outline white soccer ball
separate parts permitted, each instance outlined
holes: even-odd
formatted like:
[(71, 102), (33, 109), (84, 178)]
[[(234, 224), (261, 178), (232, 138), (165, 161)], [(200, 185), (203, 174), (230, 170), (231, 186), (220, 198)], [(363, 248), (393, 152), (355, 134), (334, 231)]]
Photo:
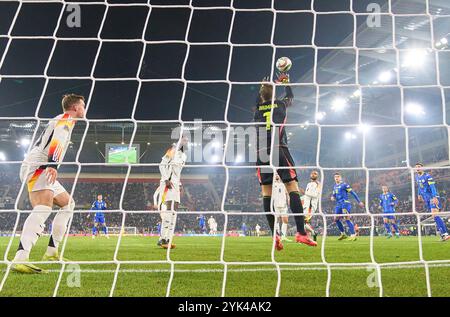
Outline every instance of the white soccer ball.
[(287, 57), (281, 57), (277, 60), (276, 65), (276, 67), (280, 72), (285, 73), (289, 71), (292, 65), (292, 61)]

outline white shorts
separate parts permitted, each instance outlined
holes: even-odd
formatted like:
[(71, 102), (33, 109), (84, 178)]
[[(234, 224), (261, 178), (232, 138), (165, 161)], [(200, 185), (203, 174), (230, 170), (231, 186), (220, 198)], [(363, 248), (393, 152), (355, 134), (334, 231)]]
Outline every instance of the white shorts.
[(179, 203), (180, 203), (180, 189), (179, 185), (173, 184), (172, 188), (170, 189), (166, 187), (165, 183), (161, 183), (158, 189), (158, 206), (167, 202), (172, 201)]
[(57, 179), (54, 184), (50, 184), (47, 179), (44, 169), (34, 169), (30, 168), (26, 165), (22, 165), (20, 171), (20, 178), (21, 182), (25, 181), (28, 189), (28, 193), (44, 190), (49, 190), (53, 191), (55, 197), (67, 191), (62, 186)]
[(284, 215), (288, 213), (288, 208), (284, 206), (285, 207), (274, 207), (274, 211), (278, 213), (280, 213)]

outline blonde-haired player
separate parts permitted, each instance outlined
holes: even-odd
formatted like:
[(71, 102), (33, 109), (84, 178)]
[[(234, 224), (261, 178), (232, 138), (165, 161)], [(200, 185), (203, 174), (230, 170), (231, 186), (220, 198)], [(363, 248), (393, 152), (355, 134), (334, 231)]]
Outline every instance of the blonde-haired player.
[(289, 219), (287, 215), (288, 211), (288, 194), (286, 188), (278, 174), (275, 175), (272, 187), (272, 196), (274, 211), (282, 214), (281, 219), (281, 241), (292, 241), (287, 238), (287, 231)]
[(169, 248), (175, 248), (174, 244), (170, 242), (172, 240), (176, 219), (176, 214), (175, 212), (180, 202), (181, 190), (181, 172), (185, 164), (187, 157), (185, 153), (185, 148), (188, 142), (187, 138), (183, 137), (180, 141), (179, 144), (175, 143), (168, 149), (163, 157), (159, 166), (160, 174), (161, 174), (160, 185), (155, 192), (154, 197), (154, 201), (161, 213), (161, 220), (162, 218), (160, 237), (157, 245), (165, 249)]
[[(59, 182), (57, 168), (62, 161), (70, 142), (71, 136), (76, 120), (85, 116), (85, 105), (83, 96), (69, 94), (62, 97), (63, 113), (51, 120), (44, 131), (34, 144), (31, 150), (22, 163), (20, 174), (21, 181), (26, 183), (30, 201), (33, 209), (25, 221), (21, 234), (19, 246), (13, 262), (28, 262), (31, 250), (44, 230), (45, 222), (52, 212), (53, 205), (60, 207), (52, 223), (52, 229), (47, 250), (43, 257), (44, 261), (59, 261), (58, 247), (66, 232), (67, 225), (73, 213), (75, 203), (68, 193)], [(28, 263), (13, 264), (12, 270), (21, 273), (44, 273), (43, 269)]]
[(310, 177), (311, 181), (307, 184), (304, 196), (303, 197), (303, 206), (306, 211), (305, 224), (305, 229), (313, 236), (313, 240), (316, 241), (317, 239), (317, 234), (311, 225), (312, 215), (317, 212), (318, 206), (318, 202), (320, 195), (321, 189), (321, 185), (318, 179), (319, 175), (318, 171), (315, 170), (311, 172)]

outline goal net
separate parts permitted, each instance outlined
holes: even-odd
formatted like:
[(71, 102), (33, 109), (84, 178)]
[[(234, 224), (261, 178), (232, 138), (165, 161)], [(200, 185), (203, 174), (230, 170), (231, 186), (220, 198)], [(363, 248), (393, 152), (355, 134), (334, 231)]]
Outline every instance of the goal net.
[[(0, 3), (0, 176), (0, 250), (1, 254), (0, 297), (19, 291), (11, 272), (12, 262), (24, 222), (31, 209), (26, 186), (19, 178), (21, 162), (51, 119), (60, 113), (61, 95), (71, 92), (86, 96), (87, 118), (78, 120), (64, 162), (60, 165), (58, 178), (77, 205), (60, 252), (55, 286), (48, 295), (64, 296), (74, 291), (66, 285), (67, 269), (79, 264), (83, 278), (96, 269), (112, 274), (106, 296), (130, 295), (133, 273), (160, 274), (166, 278), (161, 296), (206, 295), (195, 283), (196, 274), (208, 274), (219, 296), (326, 296), (355, 295), (376, 296), (432, 296), (449, 289), (439, 277), (449, 273), (448, 244), (439, 243), (425, 202), (419, 201), (414, 166), (419, 161), (436, 181), (444, 224), (448, 223), (450, 200), (449, 134), (450, 56), (449, 46), (450, 4), (443, 0), (282, 0), (247, 1), (243, 0), (109, 0), (105, 1), (15, 0)], [(261, 190), (256, 174), (256, 137), (253, 119), (260, 84), (272, 82), (275, 96), (284, 94), (285, 84), (274, 83), (277, 78), (276, 60), (288, 56), (293, 64), (289, 72), (294, 98), (285, 123), (274, 122), (272, 109), (262, 126), (272, 131), (273, 140), (284, 129), (297, 171), (300, 188), (305, 188), (311, 172), (317, 169), (322, 188), (318, 211), (310, 222), (319, 235), (317, 249), (290, 242), (282, 252), (276, 252), (263, 213)], [(186, 164), (181, 174), (182, 193), (174, 230), (175, 249), (163, 251), (156, 246), (161, 218), (152, 198), (160, 183), (160, 160), (172, 143), (179, 143), (181, 134), (188, 137)], [(335, 203), (330, 200), (337, 171), (365, 203), (362, 208), (353, 201), (349, 217), (361, 230), (357, 241), (337, 241), (339, 233), (335, 223)], [(383, 184), (399, 198), (394, 215), (402, 237), (388, 240), (379, 202)], [(101, 193), (109, 207), (103, 212), (113, 238), (87, 241), (94, 223), (91, 206)], [(44, 267), (55, 263), (40, 260), (32, 256), (31, 262)], [(210, 235), (209, 218), (215, 221), (218, 232)], [(294, 215), (289, 212), (289, 232), (294, 233)], [(262, 289), (242, 286), (260, 280)], [(270, 157), (270, 168), (277, 169), (277, 158)], [(188, 280), (193, 289), (180, 286)]]

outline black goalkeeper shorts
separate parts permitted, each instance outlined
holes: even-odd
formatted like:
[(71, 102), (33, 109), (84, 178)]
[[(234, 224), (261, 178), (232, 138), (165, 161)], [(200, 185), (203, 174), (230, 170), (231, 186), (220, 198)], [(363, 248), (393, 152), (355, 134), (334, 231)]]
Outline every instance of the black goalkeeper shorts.
[[(278, 147), (279, 151), (279, 163), (277, 164), (274, 162), (275, 167), (284, 167), (282, 168), (276, 168), (276, 170), (281, 179), (283, 183), (287, 183), (293, 181), (298, 181), (297, 174), (295, 168), (292, 167), (296, 165), (287, 147)], [(257, 167), (257, 174), (260, 185), (273, 185), (273, 169), (270, 167), (267, 168), (263, 167)], [(258, 155), (257, 165), (270, 165), (270, 162), (261, 162)]]

